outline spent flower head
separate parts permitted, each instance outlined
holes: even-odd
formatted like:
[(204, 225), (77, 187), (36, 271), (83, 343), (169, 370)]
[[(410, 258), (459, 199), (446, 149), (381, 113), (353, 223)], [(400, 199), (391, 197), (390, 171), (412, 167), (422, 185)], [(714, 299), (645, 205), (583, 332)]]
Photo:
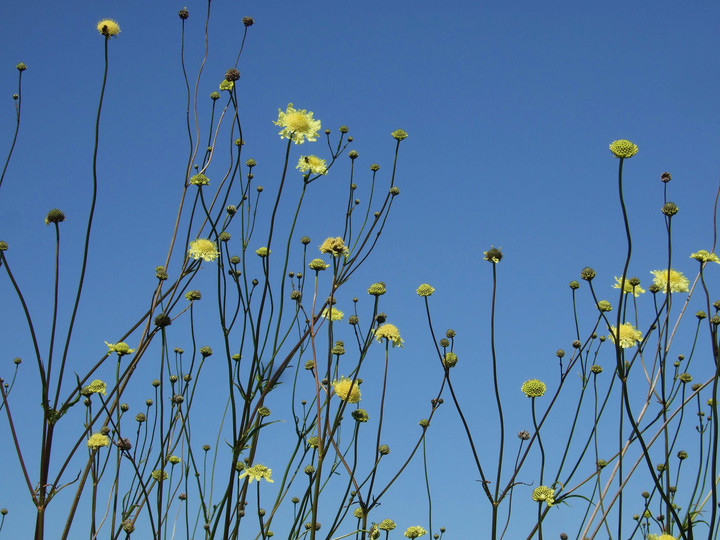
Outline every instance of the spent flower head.
[(618, 158), (629, 158), (633, 156), (638, 152), (638, 148), (635, 144), (628, 140), (617, 140), (612, 142), (609, 146), (611, 152)]
[(304, 109), (295, 109), (292, 103), (289, 103), (285, 112), (278, 108), (278, 120), (272, 123), (283, 128), (279, 133), (282, 138), (290, 139), (296, 144), (303, 144), (306, 139), (311, 142), (317, 140), (318, 133), (321, 128), (321, 121), (313, 119), (313, 112), (309, 112)]

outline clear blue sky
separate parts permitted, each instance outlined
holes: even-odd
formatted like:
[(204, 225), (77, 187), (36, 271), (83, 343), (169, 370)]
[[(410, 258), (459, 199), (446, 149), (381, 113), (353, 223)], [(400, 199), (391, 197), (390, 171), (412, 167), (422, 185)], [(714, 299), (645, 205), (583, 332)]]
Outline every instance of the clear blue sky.
[[(361, 171), (375, 161), (389, 172), (394, 144), (388, 133), (400, 127), (410, 134), (402, 144), (397, 182), (402, 192), (374, 257), (340, 299), (347, 306), (372, 283), (383, 279), (389, 287), (381, 308), (402, 331), (406, 349), (393, 351), (392, 408), (399, 426), (391, 447), (398, 452), (417, 429), (415, 420), (404, 426), (404, 417), (422, 419), (441, 376), (414, 288), (426, 281), (437, 288), (432, 300), (436, 329), (455, 328), (460, 362), (455, 374), (474, 429), (494, 452), (488, 342), (491, 267), (481, 257), (492, 243), (506, 254), (499, 268), (498, 353), (503, 369), (502, 389), (510, 404), (509, 433), (529, 427), (529, 406), (517, 389), (524, 380), (537, 376), (553, 387), (556, 348), (570, 349), (573, 332), (568, 284), (586, 264), (597, 269), (596, 288), (614, 302), (613, 276), (621, 274), (625, 242), (616, 191), (617, 162), (607, 149), (611, 140), (627, 138), (639, 145), (639, 153), (625, 165), (626, 195), (636, 244), (630, 272), (649, 285), (651, 270), (665, 267), (660, 173), (671, 171), (670, 198), (681, 208), (674, 225), (677, 268), (693, 275), (696, 265), (686, 256), (712, 244), (712, 207), (719, 176), (718, 67), (720, 5), (714, 2), (556, 2), (368, 1), (360, 3), (214, 0), (210, 24), (210, 50), (199, 92), (204, 97), (215, 89), (237, 54), (244, 14), (255, 17), (239, 66), (238, 94), (243, 108), (246, 155), (258, 160), (257, 181), (270, 189), (276, 180), (284, 148), (271, 121), (289, 102), (314, 112), (327, 128), (349, 125)], [(89, 196), (94, 118), (102, 73), (103, 47), (94, 25), (105, 16), (119, 21), (123, 32), (110, 45), (110, 72), (100, 141), (100, 191), (86, 291), (72, 353), (81, 367), (92, 363), (139, 312), (154, 281), (153, 268), (164, 261), (185, 167), (184, 90), (179, 62), (179, 5), (162, 2), (36, 1), (0, 5), (0, 151), (8, 148), (14, 126), (15, 63), (23, 61), (23, 119), (17, 147), (0, 195), (0, 239), (7, 241), (33, 310), (41, 324), (48, 321), (54, 234), (42, 223), (47, 210), (58, 206), (69, 216), (63, 227), (67, 271), (78, 256)], [(455, 413), (446, 405), (429, 434), (435, 501), (434, 526), (446, 525), (450, 538), (473, 538), (485, 525), (477, 505), (485, 507), (475, 473), (460, 473), (471, 464)], [(338, 171), (314, 186), (306, 228), (314, 243), (342, 231), (325, 229), (321, 219), (327, 215), (340, 227), (345, 203), (331, 206), (343, 192), (346, 177)], [(5, 277), (0, 278), (1, 376), (9, 374), (14, 356), (31, 356), (17, 306)], [(402, 527), (423, 522), (420, 469), (415, 467), (384, 508)], [(7, 474), (0, 488), (0, 505), (11, 509), (7, 538), (20, 537), (26, 524), (17, 518), (30, 509), (14, 496), (20, 479)], [(200, 58), (204, 3), (191, 0), (187, 52), (188, 70), (194, 74)], [(39, 392), (28, 361), (17, 384), (27, 392)], [(16, 456), (3, 444), (0, 454), (5, 471), (16, 471)], [(8, 437), (3, 421), (0, 439)]]

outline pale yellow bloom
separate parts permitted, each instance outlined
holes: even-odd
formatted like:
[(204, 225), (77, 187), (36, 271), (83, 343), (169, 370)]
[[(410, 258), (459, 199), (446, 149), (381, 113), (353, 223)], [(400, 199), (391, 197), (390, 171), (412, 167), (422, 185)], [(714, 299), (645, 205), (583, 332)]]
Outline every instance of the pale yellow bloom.
[(91, 393), (96, 393), (106, 395), (106, 385), (103, 381), (98, 379), (91, 382), (84, 390), (86, 390), (88, 394)]
[(654, 277), (654, 284), (658, 286), (662, 292), (667, 292), (668, 284), (669, 283), (671, 293), (682, 292), (689, 292), (689, 281), (681, 272), (671, 269), (669, 269), (651, 271)]
[[(642, 335), (640, 331), (634, 328), (634, 326), (630, 323), (624, 323), (620, 325), (619, 332), (619, 339), (618, 341), (621, 348), (629, 348), (635, 346), (638, 341), (642, 340)], [(611, 334), (607, 337), (614, 343), (616, 342), (615, 336), (617, 333), (615, 326), (610, 327)]]
[(375, 337), (378, 342), (380, 342), (385, 339), (393, 343), (393, 347), (398, 346), (403, 347), (404, 340), (402, 339), (396, 326), (388, 323), (381, 326), (375, 331)]
[(320, 245), (319, 249), (321, 253), (329, 253), (336, 257), (343, 255), (347, 256), (349, 253), (348, 249), (341, 237), (329, 237)]
[(333, 382), (333, 387), (335, 392), (341, 399), (350, 403), (358, 403), (361, 398), (361, 394), (357, 380), (354, 382), (346, 377), (342, 377), (341, 379)]
[(321, 314), (325, 318), (332, 321), (338, 321), (343, 319), (344, 313), (340, 310), (334, 307), (333, 306), (331, 310), (326, 307)]
[(539, 397), (543, 396), (546, 390), (546, 385), (541, 381), (537, 379), (530, 379), (522, 384), (521, 391), (528, 397), (532, 398)]
[[(633, 287), (629, 282), (627, 277), (624, 284), (624, 293), (632, 293), (636, 298), (641, 294), (647, 292), (638, 285)], [(622, 279), (616, 276), (613, 278), (617, 281), (613, 286), (613, 288), (619, 289), (621, 286)]]
[(698, 252), (692, 253), (690, 257), (704, 263), (707, 262), (714, 262), (720, 264), (720, 259), (717, 255), (713, 253), (709, 253), (708, 251), (704, 250), (699, 250)]
[(550, 488), (546, 486), (540, 486), (535, 488), (532, 494), (532, 499), (537, 502), (546, 502), (548, 506), (553, 506), (554, 502), (554, 489)]
[(306, 138), (311, 142), (317, 140), (318, 133), (321, 128), (321, 121), (313, 119), (313, 112), (308, 112), (304, 109), (300, 110), (293, 109), (293, 103), (289, 103), (285, 112), (280, 109), (278, 111), (278, 120), (272, 123), (283, 128), (279, 133), (282, 138), (290, 139), (297, 144), (303, 144)]
[(301, 156), (296, 167), (298, 169), (302, 172), (309, 171), (314, 174), (318, 174), (327, 175), (327, 169), (326, 160), (320, 158), (314, 155), (310, 155), (308, 156)]
[(259, 480), (264, 479), (268, 482), (271, 483), (275, 482), (271, 478), (271, 469), (261, 464), (258, 464), (248, 468), (245, 468), (238, 478), (248, 477), (251, 484), (253, 480), (261, 481)]
[(609, 146), (610, 150), (617, 158), (629, 158), (633, 156), (638, 152), (638, 148), (635, 144), (628, 140), (617, 140), (612, 142)]
[(423, 527), (419, 526), (411, 526), (413, 527), (408, 527), (404, 533), (404, 536), (411, 538), (418, 538), (428, 533)]
[(93, 449), (97, 449), (101, 447), (109, 446), (110, 443), (109, 438), (101, 433), (95, 433), (88, 439), (87, 444), (88, 448)]
[(190, 242), (188, 252), (189, 256), (196, 260), (201, 258), (206, 261), (213, 261), (220, 255), (216, 243), (210, 240), (200, 238)]
[(108, 353), (114, 352), (121, 356), (133, 353), (136, 349), (132, 349), (124, 342), (120, 342), (113, 344), (114, 343), (105, 342), (108, 348)]
[(97, 23), (97, 29), (100, 34), (107, 36), (116, 36), (120, 33), (120, 28), (117, 22), (112, 19), (103, 19)]

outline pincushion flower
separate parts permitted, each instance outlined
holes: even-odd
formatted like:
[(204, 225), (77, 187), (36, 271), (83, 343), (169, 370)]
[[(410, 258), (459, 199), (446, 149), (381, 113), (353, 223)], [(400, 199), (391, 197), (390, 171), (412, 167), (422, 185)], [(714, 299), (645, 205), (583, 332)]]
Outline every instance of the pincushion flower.
[[(635, 328), (631, 323), (624, 323), (620, 325), (619, 331), (619, 339), (618, 341), (621, 348), (629, 348), (635, 346), (642, 338), (641, 332)], [(609, 339), (614, 343), (616, 342), (615, 335), (618, 334), (615, 327), (611, 325)]]
[(361, 392), (357, 380), (353, 382), (352, 380), (346, 377), (341, 377), (341, 379), (333, 382), (333, 388), (335, 392), (343, 401), (347, 401), (349, 403), (358, 403), (361, 398)]
[(396, 528), (396, 526), (395, 522), (391, 519), (385, 519), (380, 523), (378, 528), (381, 530), (388, 531), (392, 530)]
[(311, 142), (317, 140), (318, 133), (321, 128), (321, 121), (313, 119), (313, 112), (308, 112), (304, 109), (300, 110), (293, 109), (293, 104), (289, 103), (285, 112), (280, 109), (278, 111), (278, 120), (272, 123), (283, 128), (279, 133), (282, 138), (290, 139), (296, 144), (303, 144), (306, 139)]
[(548, 506), (553, 506), (554, 502), (554, 489), (550, 488), (546, 486), (540, 486), (535, 488), (532, 494), (532, 499), (537, 502), (546, 502)]
[[(624, 291), (626, 294), (631, 293), (637, 298), (640, 294), (647, 292), (638, 285), (633, 286), (629, 281), (629, 278), (625, 278)], [(617, 281), (613, 286), (613, 288), (619, 289), (621, 286), (622, 279), (616, 276), (613, 278)]]
[(207, 239), (197, 239), (190, 242), (188, 252), (189, 256), (196, 260), (201, 258), (206, 261), (213, 261), (220, 255), (216, 243)]
[(88, 439), (87, 444), (88, 448), (93, 449), (97, 449), (101, 447), (109, 446), (110, 443), (109, 438), (101, 433), (95, 433)]
[(132, 349), (124, 342), (119, 342), (114, 344), (112, 343), (105, 342), (108, 348), (108, 353), (114, 352), (121, 356), (133, 353), (136, 349)]
[(261, 464), (258, 464), (248, 468), (245, 468), (238, 478), (248, 477), (251, 484), (253, 480), (261, 481), (259, 480), (264, 479), (268, 482), (271, 483), (275, 482), (271, 478), (271, 469)]
[(411, 526), (413, 527), (408, 527), (404, 533), (404, 536), (408, 538), (418, 538), (428, 533), (423, 527), (419, 526)]
[(328, 237), (319, 247), (320, 253), (329, 253), (336, 257), (343, 255), (347, 256), (349, 253), (348, 249), (341, 237)]
[(100, 34), (108, 37), (112, 36), (116, 36), (120, 33), (120, 28), (118, 23), (112, 19), (103, 19), (97, 23), (97, 29)]
[(618, 158), (629, 158), (633, 156), (638, 152), (638, 148), (635, 144), (628, 140), (617, 140), (612, 142), (609, 146), (610, 151)]
[(375, 330), (375, 337), (378, 342), (382, 342), (382, 339), (386, 339), (388, 342), (392, 342), (394, 348), (396, 346), (403, 347), (404, 340), (402, 339), (396, 326), (388, 323), (381, 326)]
[(670, 292), (672, 293), (689, 291), (689, 281), (681, 272), (671, 269), (669, 269), (651, 271), (654, 277), (653, 283), (660, 288), (662, 292), (667, 292), (668, 284), (669, 283)]
[(704, 250), (699, 250), (698, 252), (692, 253), (690, 257), (699, 261), (703, 263), (710, 262), (714, 262), (720, 264), (720, 259), (717, 255), (713, 253), (709, 253), (708, 251)]
[(325, 318), (332, 321), (338, 321), (344, 319), (344, 313), (340, 310), (334, 307), (331, 310), (326, 308), (322, 311), (321, 315)]
[(546, 390), (546, 385), (541, 381), (537, 379), (530, 379), (522, 384), (521, 391), (528, 397), (532, 398), (539, 397), (543, 396)]
[(88, 395), (94, 393), (105, 395), (107, 394), (106, 389), (106, 384), (101, 380), (97, 379), (94, 380), (88, 385), (83, 389), (83, 395)]
[(416, 292), (419, 296), (424, 297), (431, 296), (434, 292), (435, 290), (431, 285), (427, 284), (422, 284), (417, 288)]
[(151, 476), (154, 480), (159, 481), (163, 480), (168, 479), (169, 476), (167, 472), (159, 469), (157, 470), (152, 471)]
[(327, 171), (326, 160), (320, 158), (314, 155), (310, 155), (308, 156), (301, 156), (296, 167), (298, 169), (302, 172), (310, 171), (311, 173), (316, 174), (326, 175)]

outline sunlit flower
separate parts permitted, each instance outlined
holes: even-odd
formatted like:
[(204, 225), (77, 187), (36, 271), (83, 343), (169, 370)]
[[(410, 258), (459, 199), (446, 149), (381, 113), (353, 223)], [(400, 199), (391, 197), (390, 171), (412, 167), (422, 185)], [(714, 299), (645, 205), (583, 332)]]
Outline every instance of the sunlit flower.
[(638, 148), (635, 144), (630, 141), (626, 140), (617, 140), (612, 142), (609, 146), (612, 153), (618, 158), (629, 158), (633, 156), (638, 152)]
[(271, 478), (271, 469), (261, 464), (258, 464), (248, 468), (245, 468), (243, 472), (239, 476), (239, 478), (248, 477), (251, 484), (253, 480), (261, 481), (259, 480), (264, 479), (268, 482), (271, 483), (275, 482)]
[(352, 380), (346, 377), (341, 377), (341, 379), (333, 382), (333, 387), (335, 392), (341, 399), (350, 403), (358, 403), (361, 398), (361, 392), (357, 380), (353, 382)]
[(302, 172), (309, 171), (314, 174), (320, 174), (324, 175), (328, 173), (327, 172), (326, 160), (320, 158), (314, 155), (307, 156), (301, 156), (296, 167), (298, 169)]
[(654, 277), (654, 284), (658, 286), (662, 292), (667, 292), (668, 284), (669, 283), (671, 293), (682, 292), (689, 292), (689, 280), (680, 272), (672, 269), (666, 270), (655, 270), (650, 272)]
[(210, 240), (200, 238), (190, 242), (188, 252), (189, 256), (196, 260), (201, 258), (206, 261), (213, 261), (220, 255), (216, 243)]
[(307, 265), (312, 269), (318, 271), (327, 269), (330, 265), (326, 263), (323, 260), (318, 258), (319, 259), (314, 259)]
[(340, 237), (329, 237), (320, 245), (319, 249), (321, 253), (329, 253), (335, 256), (348, 255), (348, 249), (344, 243), (343, 239)]
[(281, 137), (290, 139), (297, 144), (303, 144), (305, 139), (311, 142), (317, 139), (318, 133), (321, 128), (321, 121), (313, 119), (313, 112), (308, 112), (304, 109), (300, 110), (293, 109), (293, 103), (289, 103), (285, 112), (280, 109), (278, 111), (278, 120), (272, 123), (283, 128), (279, 133)]
[(119, 342), (114, 344), (112, 343), (105, 342), (108, 348), (108, 354), (113, 352), (118, 354), (118, 356), (121, 356), (133, 353), (136, 349), (132, 349), (124, 342)]
[(690, 257), (699, 261), (703, 263), (708, 262), (715, 262), (720, 264), (720, 259), (717, 255), (713, 253), (709, 253), (708, 251), (704, 250), (699, 250), (698, 252), (692, 253)]
[(167, 479), (169, 476), (167, 472), (159, 469), (157, 470), (152, 471), (151, 476), (154, 480), (158, 481)]
[(532, 499), (537, 502), (546, 502), (548, 506), (552, 506), (554, 503), (554, 492), (555, 490), (546, 486), (538, 486), (532, 493)]
[(390, 519), (386, 519), (382, 520), (378, 527), (381, 530), (388, 531), (392, 530), (396, 528), (396, 525), (394, 521)]
[[(642, 338), (641, 332), (635, 328), (631, 323), (624, 323), (620, 325), (619, 332), (619, 339), (618, 341), (621, 348), (629, 348), (635, 346)], [(617, 333), (615, 326), (610, 327), (611, 334), (607, 337), (614, 343), (616, 342), (615, 337)]]
[[(641, 294), (647, 292), (638, 285), (633, 286), (630, 282), (626, 277), (624, 285), (624, 291), (627, 295), (627, 293), (632, 293), (636, 298)], [(613, 278), (617, 281), (613, 286), (613, 288), (620, 289), (621, 285), (622, 279), (616, 276)]]
[(422, 284), (417, 288), (416, 292), (419, 296), (424, 297), (431, 296), (434, 292), (435, 290), (431, 285), (427, 284)]
[(234, 86), (234, 82), (223, 79), (221, 83), (219, 85), (219, 89), (222, 91), (228, 91), (232, 90)]
[(177, 457), (179, 456), (172, 455), (168, 458), (168, 462), (173, 465), (179, 464), (181, 462), (181, 458)]
[(612, 306), (610, 302), (606, 300), (602, 300), (597, 303), (598, 310), (602, 312), (608, 312), (612, 310)]
[(521, 391), (528, 397), (532, 398), (539, 397), (543, 396), (546, 390), (546, 385), (541, 381), (537, 379), (530, 379), (522, 384)]
[(110, 442), (109, 438), (105, 435), (101, 433), (96, 433), (91, 435), (87, 442), (88, 448), (93, 449), (97, 449), (101, 447), (109, 446)]
[(271, 250), (266, 247), (261, 247), (256, 250), (256, 254), (262, 258), (266, 257), (270, 254)]
[(334, 321), (338, 321), (344, 319), (344, 313), (338, 309), (333, 306), (332, 309), (326, 308), (322, 310), (321, 316), (329, 320)]
[(419, 526), (411, 526), (413, 527), (408, 527), (404, 533), (404, 536), (411, 538), (418, 538), (428, 533), (423, 527)]
[(199, 186), (205, 185), (209, 185), (210, 181), (208, 177), (201, 173), (199, 173), (192, 176), (189, 181), (190, 183), (191, 184)]
[(377, 296), (384, 295), (386, 292), (386, 286), (384, 282), (377, 282), (372, 285), (368, 288), (368, 292), (370, 295)]
[(381, 342), (383, 338), (389, 342), (393, 342), (393, 347), (398, 346), (403, 347), (404, 340), (400, 336), (398, 328), (394, 325), (389, 323), (381, 326), (375, 330), (375, 337), (378, 342)]
[(408, 133), (401, 129), (397, 129), (391, 133), (392, 137), (399, 141), (401, 141), (408, 137)]
[(94, 393), (105, 395), (107, 394), (106, 389), (106, 383), (101, 380), (98, 379), (94, 380), (88, 385), (84, 389), (83, 395), (88, 395)]
[(116, 36), (120, 33), (120, 28), (118, 23), (112, 19), (103, 19), (97, 23), (97, 29), (99, 33), (105, 36)]

